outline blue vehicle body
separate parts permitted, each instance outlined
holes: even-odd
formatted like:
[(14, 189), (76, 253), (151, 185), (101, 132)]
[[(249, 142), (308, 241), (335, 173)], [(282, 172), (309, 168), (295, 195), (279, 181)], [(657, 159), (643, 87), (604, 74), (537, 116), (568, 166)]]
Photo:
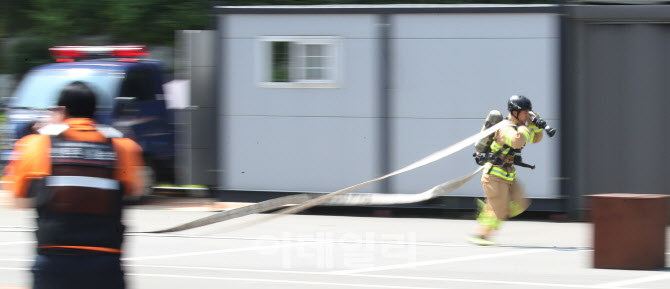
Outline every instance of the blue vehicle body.
[[(25, 76), (15, 91), (10, 101), (5, 130), (4, 141), (10, 143), (30, 133), (35, 133), (30, 129), (35, 123), (49, 119), (47, 108), (55, 105), (61, 89), (66, 85), (74, 81), (81, 81), (86, 83), (96, 92), (98, 108), (94, 118), (98, 123), (113, 126), (138, 143), (144, 150), (145, 163), (152, 168), (157, 181), (171, 182), (174, 178), (174, 166), (175, 146), (172, 113), (167, 109), (163, 94), (163, 72), (162, 65), (159, 61), (145, 60), (126, 61), (115, 59), (101, 59), (75, 62), (48, 64), (34, 68)], [(10, 156), (9, 145), (2, 147), (2, 161), (7, 161)]]

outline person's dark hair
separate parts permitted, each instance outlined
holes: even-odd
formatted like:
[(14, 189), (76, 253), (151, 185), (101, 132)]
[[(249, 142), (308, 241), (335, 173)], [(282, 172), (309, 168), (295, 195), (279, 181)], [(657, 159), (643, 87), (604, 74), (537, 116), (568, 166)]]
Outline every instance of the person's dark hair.
[(79, 81), (76, 81), (69, 84), (62, 89), (57, 104), (59, 106), (64, 106), (69, 117), (76, 118), (93, 118), (96, 108), (96, 97), (91, 88), (84, 83)]

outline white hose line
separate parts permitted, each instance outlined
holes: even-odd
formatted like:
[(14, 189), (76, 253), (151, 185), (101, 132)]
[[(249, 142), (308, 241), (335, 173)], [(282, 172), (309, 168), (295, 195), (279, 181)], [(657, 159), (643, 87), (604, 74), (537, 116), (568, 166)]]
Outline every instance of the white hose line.
[(484, 169), (483, 165), (468, 175), (458, 178), (449, 181), (436, 186), (424, 192), (417, 194), (344, 194), (336, 196), (323, 203), (329, 205), (353, 206), (376, 205), (407, 204), (420, 202), (435, 198), (449, 193), (457, 189), (466, 183)]
[[(479, 133), (465, 139), (457, 143), (423, 158), (405, 167), (388, 174), (341, 190), (325, 195), (319, 197), (294, 207), (288, 208), (279, 212), (280, 215), (296, 213), (301, 211), (323, 203), (337, 196), (363, 187), (368, 185), (405, 172), (424, 166), (446, 157), (463, 149), (472, 145), (489, 134), (493, 133), (503, 126), (510, 125), (511, 121), (507, 120), (503, 120), (497, 124)], [(393, 197), (398, 195), (389, 195)]]
[(427, 200), (452, 192), (467, 182), (484, 168), (480, 167), (471, 174), (438, 185), (429, 190), (419, 194), (385, 194), (381, 193), (367, 194), (345, 194), (355, 190), (399, 174), (404, 173), (437, 161), (472, 145), (478, 141), (502, 127), (511, 124), (509, 120), (504, 120), (489, 128), (448, 147), (421, 159), (405, 167), (380, 177), (370, 180), (324, 195), (314, 198), (306, 194), (292, 195), (269, 200), (252, 205), (226, 211), (177, 226), (161, 230), (146, 232), (142, 233), (152, 233), (175, 232), (199, 227), (235, 218), (276, 209), (289, 204), (298, 204), (298, 205), (287, 208), (265, 218), (257, 219), (242, 226), (237, 225), (235, 229), (261, 223), (280, 216), (297, 213), (321, 204), (354, 206), (361, 205), (382, 205), (414, 203)]

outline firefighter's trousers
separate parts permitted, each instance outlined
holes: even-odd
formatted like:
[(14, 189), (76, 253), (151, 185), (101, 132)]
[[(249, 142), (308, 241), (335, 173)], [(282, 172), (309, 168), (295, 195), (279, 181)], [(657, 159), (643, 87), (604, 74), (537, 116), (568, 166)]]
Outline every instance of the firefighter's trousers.
[(527, 209), (530, 204), (530, 200), (525, 197), (525, 193), (523, 187), (516, 178), (514, 181), (504, 180), (497, 176), (484, 173), (481, 179), (482, 184), (486, 197), (486, 204), (477, 217), (479, 224), (476, 234), (483, 237), (487, 237), (492, 231), (498, 229), (503, 222), (509, 218), (518, 215)]

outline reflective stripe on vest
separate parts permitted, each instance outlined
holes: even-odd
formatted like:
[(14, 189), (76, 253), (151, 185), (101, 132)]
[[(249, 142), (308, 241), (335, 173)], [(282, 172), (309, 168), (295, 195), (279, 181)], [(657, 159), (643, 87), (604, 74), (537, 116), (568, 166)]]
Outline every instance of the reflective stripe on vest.
[(514, 181), (516, 175), (516, 171), (508, 173), (505, 169), (502, 168), (497, 166), (493, 166), (491, 163), (487, 163), (487, 167), (485, 168), (484, 173), (486, 173), (497, 176), (505, 180), (512, 181)]
[(490, 147), (492, 153), (495, 153), (502, 149), (504, 150), (501, 153), (505, 155), (509, 154), (510, 150), (510, 147), (504, 148), (504, 146), (498, 145), (497, 142), (493, 141)]
[(119, 181), (114, 179), (114, 169), (116, 162), (116, 153), (110, 143), (98, 143), (62, 140), (57, 137), (52, 137), (51, 153), (52, 167), (52, 175), (45, 177), (45, 185), (52, 195), (48, 205), (53, 212), (80, 213), (111, 216), (119, 214), (120, 206), (118, 199), (120, 198), (121, 186)]
[(107, 190), (120, 190), (120, 182), (116, 180), (104, 178), (96, 177), (72, 176), (46, 176), (46, 187), (60, 187), (69, 186), (80, 187), (84, 187)]

